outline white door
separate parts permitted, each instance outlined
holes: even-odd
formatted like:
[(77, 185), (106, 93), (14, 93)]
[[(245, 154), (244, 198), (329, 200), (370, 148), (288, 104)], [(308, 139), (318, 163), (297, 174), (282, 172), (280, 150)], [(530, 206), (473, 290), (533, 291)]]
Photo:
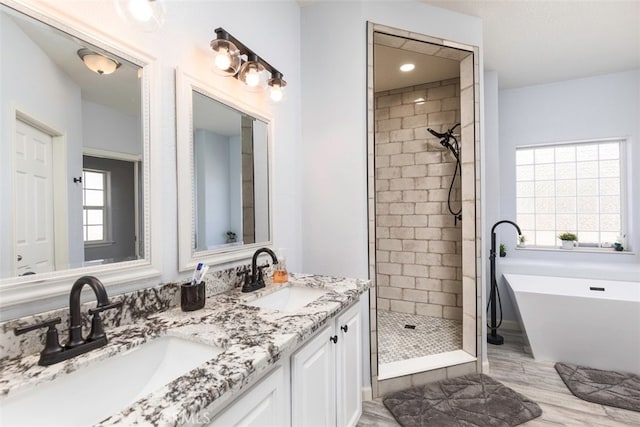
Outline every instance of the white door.
[(337, 318), (336, 333), (338, 337), (336, 370), (337, 394), (337, 427), (351, 427), (356, 425), (362, 412), (361, 394), (362, 376), (362, 365), (361, 338), (362, 328), (359, 303), (354, 305)]
[(291, 426), (316, 427), (335, 426), (335, 347), (334, 342), (329, 340), (334, 337), (334, 328), (329, 325), (314, 338), (292, 356), (291, 388), (292, 415)]
[(54, 254), (53, 182), (52, 151), (52, 137), (24, 122), (17, 120), (14, 142), (14, 225), (14, 235), (15, 275), (22, 275), (26, 273), (40, 273), (54, 270), (55, 263)]

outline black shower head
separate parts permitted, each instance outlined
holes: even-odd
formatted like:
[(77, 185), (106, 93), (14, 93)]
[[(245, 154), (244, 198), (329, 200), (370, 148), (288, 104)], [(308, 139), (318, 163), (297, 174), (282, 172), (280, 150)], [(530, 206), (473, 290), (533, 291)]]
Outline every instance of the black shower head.
[(439, 133), (434, 130), (430, 128), (427, 128), (427, 129), (430, 133), (436, 137), (441, 139), (443, 138), (447, 138), (449, 137), (448, 133)]

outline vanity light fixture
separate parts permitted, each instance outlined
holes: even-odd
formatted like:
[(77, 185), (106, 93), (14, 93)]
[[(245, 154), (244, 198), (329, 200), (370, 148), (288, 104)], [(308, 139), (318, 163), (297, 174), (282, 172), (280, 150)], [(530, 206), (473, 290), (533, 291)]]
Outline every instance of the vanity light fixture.
[(248, 90), (257, 91), (261, 90), (268, 86), (270, 90), (270, 97), (275, 102), (282, 100), (284, 95), (283, 89), (286, 85), (282, 73), (277, 70), (245, 45), (222, 28), (217, 28), (215, 31), (217, 38), (211, 41), (210, 46), (214, 53), (214, 70), (217, 74), (225, 76), (232, 76), (245, 83)]
[(95, 52), (87, 48), (83, 48), (77, 51), (77, 54), (87, 67), (92, 71), (100, 75), (111, 74), (121, 65), (118, 61)]

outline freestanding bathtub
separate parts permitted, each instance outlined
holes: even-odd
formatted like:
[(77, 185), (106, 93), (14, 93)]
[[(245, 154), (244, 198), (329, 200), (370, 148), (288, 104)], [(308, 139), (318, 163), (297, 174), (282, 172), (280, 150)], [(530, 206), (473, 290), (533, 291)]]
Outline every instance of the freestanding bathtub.
[(640, 374), (640, 282), (597, 280), (512, 274), (505, 274), (519, 319), (526, 335), (534, 358), (538, 359), (577, 364), (593, 368)]

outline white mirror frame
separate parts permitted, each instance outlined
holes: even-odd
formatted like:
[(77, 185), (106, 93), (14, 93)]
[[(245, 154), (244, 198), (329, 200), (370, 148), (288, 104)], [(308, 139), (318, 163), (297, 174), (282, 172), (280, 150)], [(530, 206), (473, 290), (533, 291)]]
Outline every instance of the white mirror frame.
[[(272, 128), (273, 120), (268, 113), (248, 104), (244, 103), (237, 98), (177, 68), (176, 73), (177, 155), (178, 193), (178, 229), (179, 251), (179, 271), (191, 270), (200, 262), (211, 265), (218, 265), (250, 258), (257, 249), (263, 247), (273, 247), (272, 194)], [(195, 218), (194, 214), (195, 200), (193, 137), (193, 94), (194, 90), (206, 96), (267, 123), (268, 192), (269, 240), (252, 244), (202, 251), (195, 251)]]
[(93, 28), (56, 11), (28, 5), (16, 0), (0, 0), (1, 3), (22, 13), (121, 57), (139, 66), (144, 70), (142, 74), (143, 168), (143, 192), (144, 250), (145, 258), (131, 261), (50, 272), (36, 275), (15, 277), (0, 280), (0, 309), (5, 310), (21, 305), (68, 294), (74, 281), (84, 275), (94, 275), (108, 288), (113, 286), (161, 276), (161, 232), (152, 237), (151, 230), (161, 228), (162, 218), (161, 185), (150, 186), (151, 181), (158, 183), (162, 182), (161, 162), (156, 154), (159, 150), (152, 148), (150, 134), (157, 140), (161, 128), (160, 111), (158, 99), (151, 100), (150, 93), (159, 94), (159, 71), (154, 58), (114, 39), (105, 37)]

